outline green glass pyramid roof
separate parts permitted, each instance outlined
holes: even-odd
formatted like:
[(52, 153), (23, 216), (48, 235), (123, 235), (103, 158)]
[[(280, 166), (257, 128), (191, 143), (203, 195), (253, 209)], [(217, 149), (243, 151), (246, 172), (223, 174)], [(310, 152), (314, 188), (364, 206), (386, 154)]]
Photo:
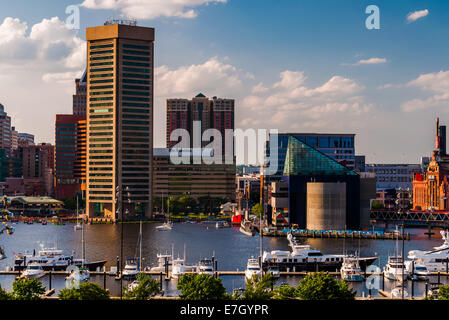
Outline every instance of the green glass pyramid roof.
[(284, 176), (295, 175), (358, 175), (355, 172), (347, 168), (336, 161), (308, 145), (291, 136), (289, 138), (284, 168)]

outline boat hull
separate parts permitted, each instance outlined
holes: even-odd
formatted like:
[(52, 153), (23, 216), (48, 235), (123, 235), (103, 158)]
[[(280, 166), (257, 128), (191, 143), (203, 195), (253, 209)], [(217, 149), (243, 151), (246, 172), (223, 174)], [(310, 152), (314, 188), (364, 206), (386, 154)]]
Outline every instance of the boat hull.
[[(334, 272), (341, 269), (342, 265), (342, 261), (337, 262), (310, 262), (306, 263), (302, 262), (289, 262), (281, 263), (283, 262), (267, 263), (263, 263), (263, 267), (264, 271), (268, 271), (270, 268), (277, 267), (282, 272), (306, 272), (325, 271)], [(369, 258), (360, 258), (359, 262), (361, 270), (366, 270), (366, 267), (372, 264), (378, 257), (371, 257)]]

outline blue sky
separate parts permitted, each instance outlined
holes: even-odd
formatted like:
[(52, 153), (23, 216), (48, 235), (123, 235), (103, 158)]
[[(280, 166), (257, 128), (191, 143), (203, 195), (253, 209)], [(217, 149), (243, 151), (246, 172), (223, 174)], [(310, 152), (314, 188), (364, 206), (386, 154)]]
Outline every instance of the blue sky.
[[(86, 27), (103, 24), (108, 17), (126, 14), (137, 15), (139, 25), (156, 28), (155, 56), (156, 72), (155, 97), (155, 140), (157, 146), (164, 146), (165, 99), (169, 97), (191, 97), (200, 91), (209, 96), (236, 98), (236, 126), (242, 128), (276, 128), (281, 131), (330, 132), (356, 133), (357, 154), (367, 154), (367, 162), (418, 162), (420, 157), (429, 154), (433, 147), (434, 120), (439, 115), (443, 124), (449, 124), (448, 112), (449, 68), (448, 21), (449, 3), (441, 1), (364, 1), (357, 0), (329, 1), (182, 0), (175, 3), (171, 0), (147, 0), (141, 8), (132, 7), (138, 0), (114, 0), (115, 9), (101, 9), (106, 6), (103, 0), (81, 0), (77, 2), (61, 0), (26, 1), (0, 2), (0, 35), (26, 23), (27, 30), (7, 41), (0, 42), (6, 53), (0, 54), (1, 87), (0, 99), (20, 131), (35, 133), (39, 141), (53, 141), (54, 114), (70, 112), (74, 87), (73, 78), (83, 67), (81, 42)], [(66, 6), (80, 3), (81, 29), (77, 32), (59, 29), (66, 19)], [(372, 3), (380, 8), (380, 30), (365, 29), (365, 8)], [(426, 10), (428, 14), (412, 22), (407, 21), (408, 13)], [(37, 25), (41, 31), (38, 36), (30, 36), (31, 29)], [(48, 46), (36, 45), (36, 38), (47, 40)], [(53, 35), (63, 46), (49, 40)], [(42, 20), (59, 17), (46, 24)]]

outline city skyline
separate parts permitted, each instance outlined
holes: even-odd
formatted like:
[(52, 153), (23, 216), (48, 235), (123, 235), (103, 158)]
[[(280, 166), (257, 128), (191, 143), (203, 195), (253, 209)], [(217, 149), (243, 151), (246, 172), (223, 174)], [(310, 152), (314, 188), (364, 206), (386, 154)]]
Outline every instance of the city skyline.
[[(74, 79), (82, 76), (86, 64), (84, 28), (103, 24), (108, 17), (126, 15), (137, 18), (139, 26), (154, 27), (159, 40), (155, 48), (155, 147), (165, 146), (166, 98), (190, 98), (201, 92), (209, 97), (217, 96), (235, 99), (236, 111), (235, 128), (275, 128), (282, 132), (355, 133), (355, 154), (365, 154), (367, 163), (418, 163), (421, 156), (430, 156), (433, 146), (432, 126), (437, 115), (443, 124), (448, 122), (446, 107), (449, 101), (445, 93), (449, 84), (448, 46), (443, 42), (447, 33), (447, 24), (442, 13), (448, 5), (432, 1), (424, 3), (416, 1), (392, 4), (382, 0), (375, 3), (380, 9), (380, 30), (365, 29), (367, 1), (351, 1), (335, 4), (330, 1), (314, 4), (300, 1), (277, 6), (275, 2), (256, 3), (252, 1), (186, 1), (184, 5), (167, 0), (162, 11), (155, 10), (150, 0), (137, 11), (133, 1), (113, 1), (114, 6), (107, 6), (106, 2), (85, 0), (80, 7), (80, 31), (67, 30), (64, 23), (67, 18), (66, 7), (74, 4), (69, 1), (43, 1), (40, 6), (23, 1), (0, 5), (0, 42), (4, 50), (0, 55), (0, 68), (3, 85), (0, 91), (1, 100), (17, 131), (34, 133), (37, 141), (54, 143), (54, 115), (71, 112)], [(262, 32), (265, 23), (271, 28)]]

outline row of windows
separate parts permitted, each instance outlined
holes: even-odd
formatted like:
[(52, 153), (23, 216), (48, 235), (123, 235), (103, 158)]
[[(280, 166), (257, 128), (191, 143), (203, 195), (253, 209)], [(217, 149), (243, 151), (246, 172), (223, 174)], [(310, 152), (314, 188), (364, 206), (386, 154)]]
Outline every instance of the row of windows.
[(90, 48), (92, 50), (99, 49), (108, 48), (112, 48), (113, 46), (113, 44), (103, 44), (101, 45), (91, 45)]
[(148, 57), (139, 57), (133, 56), (123, 55), (123, 59), (129, 60), (142, 61), (150, 61), (150, 58)]
[(146, 51), (142, 51), (128, 50), (124, 49), (123, 52), (125, 54), (137, 55), (150, 56), (150, 52)]
[(102, 56), (100, 57), (90, 57), (90, 61), (104, 60), (108, 60), (113, 59), (113, 56)]
[(102, 51), (92, 51), (91, 50), (90, 55), (92, 55), (107, 54), (114, 53), (114, 50), (104, 50)]
[(150, 69), (134, 68), (123, 67), (123, 71), (132, 72), (149, 73), (150, 73)]
[(126, 48), (135, 49), (146, 50), (150, 50), (150, 46), (137, 45), (131, 44), (123, 44), (123, 47)]
[(90, 69), (89, 71), (90, 73), (99, 72), (113, 71), (113, 70), (112, 66), (111, 68), (104, 68)]
[(113, 75), (113, 73), (108, 73), (104, 74), (105, 73), (101, 74), (94, 74), (89, 76), (92, 78), (97, 78), (112, 77)]

